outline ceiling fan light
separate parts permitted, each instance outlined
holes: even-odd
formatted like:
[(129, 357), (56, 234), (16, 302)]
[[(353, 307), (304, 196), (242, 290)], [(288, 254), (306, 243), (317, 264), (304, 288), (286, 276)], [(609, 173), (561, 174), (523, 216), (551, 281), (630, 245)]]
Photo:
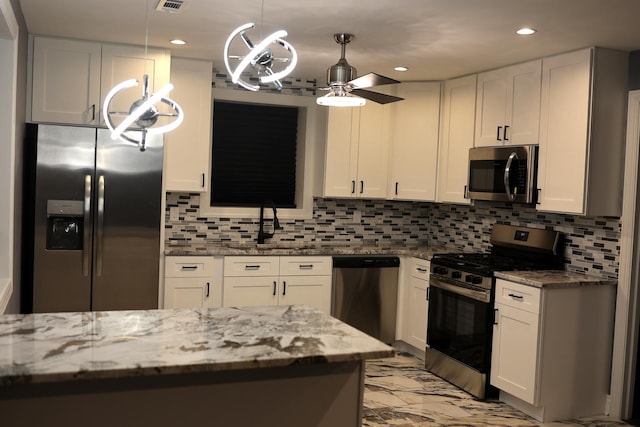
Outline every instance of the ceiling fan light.
[(360, 107), (366, 105), (366, 99), (349, 95), (336, 96), (332, 93), (316, 98), (316, 104), (323, 106), (348, 107)]

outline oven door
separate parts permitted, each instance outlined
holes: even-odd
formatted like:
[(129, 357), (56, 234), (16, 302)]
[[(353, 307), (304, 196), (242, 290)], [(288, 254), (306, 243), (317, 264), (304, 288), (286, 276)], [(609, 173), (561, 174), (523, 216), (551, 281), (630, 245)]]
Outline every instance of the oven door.
[(508, 202), (535, 203), (536, 187), (537, 146), (516, 146), (512, 147), (490, 147), (472, 148), (469, 152), (469, 171), (466, 198), (478, 200), (488, 200)]
[(487, 373), (490, 365), (490, 355), (493, 315), (490, 291), (470, 289), (446, 282), (432, 275), (430, 277), (427, 335), (427, 346), (436, 350), (482, 373)]

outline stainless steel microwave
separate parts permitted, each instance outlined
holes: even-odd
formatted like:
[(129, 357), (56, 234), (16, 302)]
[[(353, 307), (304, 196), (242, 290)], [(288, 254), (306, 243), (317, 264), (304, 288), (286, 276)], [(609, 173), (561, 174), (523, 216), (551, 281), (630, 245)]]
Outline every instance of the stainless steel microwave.
[(468, 181), (464, 197), (475, 200), (486, 200), (525, 203), (535, 203), (537, 196), (537, 167), (538, 145), (527, 145), (525, 146), (487, 147), (472, 148), (469, 152), (469, 166)]

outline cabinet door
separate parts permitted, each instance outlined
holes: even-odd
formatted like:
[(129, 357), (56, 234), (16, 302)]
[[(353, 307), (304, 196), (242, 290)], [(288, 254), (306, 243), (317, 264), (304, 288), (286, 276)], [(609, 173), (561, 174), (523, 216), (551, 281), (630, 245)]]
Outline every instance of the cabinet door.
[(177, 309), (186, 308), (203, 308), (219, 306), (220, 302), (214, 301), (213, 292), (213, 285), (210, 280), (203, 278), (165, 278), (165, 295), (164, 299), (165, 303), (164, 307)]
[(33, 42), (33, 68), (31, 120), (37, 122), (65, 123), (82, 125), (99, 123), (100, 95), (101, 43), (50, 38), (34, 37)]
[(277, 305), (279, 288), (278, 284), (279, 276), (269, 276), (265, 277), (224, 277), (223, 304), (224, 307), (261, 306)]
[(355, 193), (358, 158), (358, 129), (360, 110), (356, 107), (330, 107), (328, 114), (328, 121), (326, 149), (324, 195), (328, 197), (354, 197)]
[[(110, 90), (117, 84), (130, 79), (138, 80), (139, 86), (121, 92), (113, 98), (111, 105), (111, 111), (128, 112), (134, 101), (142, 98), (143, 78), (145, 74), (149, 76), (149, 92), (154, 93), (169, 83), (170, 69), (170, 54), (168, 50), (153, 48), (144, 49), (144, 47), (117, 45), (103, 44), (102, 51), (101, 84), (101, 102), (105, 99)], [(169, 112), (168, 106), (158, 104), (160, 112)], [(158, 125), (165, 124), (169, 119), (159, 118)], [(102, 115), (102, 105), (100, 105), (100, 116), (101, 124), (105, 124)], [(170, 93), (168, 98), (173, 98)]]
[(503, 144), (503, 139), (504, 127), (507, 123), (507, 106), (509, 77), (507, 68), (500, 69), (478, 74), (475, 128), (475, 146), (493, 146)]
[(330, 314), (331, 310), (331, 286), (332, 276), (327, 275), (323, 276), (283, 276), (280, 278), (279, 301), (279, 305), (307, 305), (319, 309), (326, 314)]
[(209, 184), (209, 169), (211, 142), (212, 106), (211, 90), (212, 84), (212, 62), (180, 58), (173, 58), (171, 62), (171, 81), (175, 87), (171, 94), (171, 98), (180, 105), (185, 113), (184, 121), (179, 127), (165, 135), (164, 151), (165, 155), (165, 186), (167, 191), (206, 192)]
[(438, 140), (440, 112), (440, 95), (441, 87), (439, 82), (429, 82), (427, 83), (404, 83), (398, 86), (396, 95), (405, 99), (392, 105), (391, 138), (389, 160), (388, 198), (408, 200), (434, 201), (436, 192)]
[(587, 158), (591, 69), (591, 49), (543, 59), (538, 177), (539, 196), (537, 210), (579, 214), (584, 212), (584, 201)]
[(533, 405), (536, 405), (536, 380), (538, 372), (537, 365), (539, 320), (538, 314), (518, 309), (501, 304), (496, 304), (496, 319), (493, 331), (493, 338), (490, 383), (496, 387)]
[(476, 85), (476, 75), (465, 77), (444, 82), (443, 104), (441, 128), (441, 143), (438, 164), (438, 185), (437, 202), (444, 202), (469, 204), (470, 200), (464, 198), (468, 175), (468, 161), (469, 149), (473, 147), (474, 137), (474, 132)]
[(505, 144), (519, 145), (538, 144), (539, 140), (541, 85), (541, 74), (542, 60), (537, 60), (509, 67), (509, 76), (506, 112), (506, 124), (509, 128), (503, 131), (503, 139)]
[(412, 276), (409, 281), (409, 314), (407, 324), (407, 339), (409, 344), (421, 350), (426, 349), (427, 318), (428, 308), (427, 294), (429, 281)]
[(373, 102), (368, 102), (365, 106), (361, 107), (359, 124), (357, 182), (356, 191), (357, 197), (366, 198), (386, 198), (388, 171), (388, 158), (391, 106), (378, 104)]

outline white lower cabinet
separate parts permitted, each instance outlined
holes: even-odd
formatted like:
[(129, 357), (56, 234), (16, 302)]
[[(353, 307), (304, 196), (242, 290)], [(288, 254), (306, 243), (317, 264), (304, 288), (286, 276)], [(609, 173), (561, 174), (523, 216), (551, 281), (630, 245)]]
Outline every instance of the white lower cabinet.
[(331, 257), (325, 256), (229, 256), (224, 259), (224, 285), (223, 307), (244, 306), (287, 305), (308, 305), (319, 309), (325, 313), (330, 314), (331, 299), (332, 261)]
[(588, 286), (537, 288), (499, 279), (496, 284), (496, 295), (490, 383), (501, 390), (499, 398), (542, 422), (576, 418), (604, 413), (609, 386), (615, 293), (615, 286)]
[(221, 275), (222, 259), (209, 256), (176, 256), (165, 258), (164, 308), (197, 308), (222, 307), (222, 279)]
[(398, 323), (400, 327), (398, 335), (400, 340), (423, 352), (426, 346), (427, 319), (428, 307), (427, 295), (429, 284), (429, 271), (430, 261), (418, 258), (403, 258), (401, 261), (401, 276), (400, 280), (401, 292), (401, 297), (402, 305), (398, 310)]

